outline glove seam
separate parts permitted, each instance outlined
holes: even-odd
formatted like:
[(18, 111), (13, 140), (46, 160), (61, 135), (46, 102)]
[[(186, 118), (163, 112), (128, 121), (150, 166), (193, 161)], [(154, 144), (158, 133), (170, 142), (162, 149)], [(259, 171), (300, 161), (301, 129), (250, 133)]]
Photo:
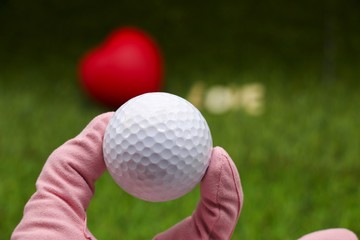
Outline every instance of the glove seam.
[[(236, 220), (232, 230), (229, 236), (229, 240), (233, 234), (234, 230), (235, 232), (235, 227), (238, 220), (240, 216), (241, 208), (242, 203), (240, 195), (241, 195), (239, 191), (239, 186), (237, 185), (237, 181), (235, 179), (236, 177), (234, 171), (233, 166), (230, 161), (228, 156), (223, 154), (222, 154), (226, 159), (229, 166), (231, 170), (232, 178), (234, 182), (235, 187), (237, 195), (238, 201), (237, 208), (238, 206)], [(240, 179), (240, 176), (239, 177)]]
[[(218, 204), (217, 210), (218, 208), (218, 217), (211, 228), (209, 235), (208, 234), (210, 240), (211, 238), (212, 240), (213, 236), (215, 227), (218, 223), (220, 220), (222, 216), (222, 210), (219, 198), (221, 189), (221, 181), (223, 174), (223, 166), (224, 164), (222, 160), (221, 162), (219, 178), (218, 183), (219, 181), (218, 187), (217, 185), (216, 202), (217, 206)], [(219, 159), (218, 157), (217, 161)]]
[(225, 155), (222, 155), (226, 158), (227, 162), (228, 163), (231, 170), (232, 178), (234, 181), (235, 188), (236, 190), (238, 201), (237, 208), (238, 206), (237, 213), (237, 219), (240, 215), (240, 212), (242, 203), (240, 195), (241, 195), (239, 191), (239, 186), (237, 185), (237, 181), (235, 181), (236, 176), (235, 175), (233, 168), (233, 167), (230, 162), (229, 158)]

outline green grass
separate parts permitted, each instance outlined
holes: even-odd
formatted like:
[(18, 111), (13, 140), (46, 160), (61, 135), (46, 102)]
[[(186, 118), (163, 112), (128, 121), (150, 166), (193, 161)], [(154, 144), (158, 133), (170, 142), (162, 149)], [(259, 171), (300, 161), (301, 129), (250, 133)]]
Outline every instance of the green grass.
[[(110, 29), (123, 24), (136, 24), (154, 33), (163, 49), (166, 61), (166, 90), (185, 97), (195, 81), (205, 81), (207, 85), (235, 83), (239, 85), (254, 82), (263, 83), (266, 89), (265, 113), (257, 118), (240, 111), (217, 115), (204, 111), (212, 132), (215, 145), (220, 145), (230, 153), (240, 172), (246, 202), (232, 239), (293, 239), (314, 230), (333, 227), (346, 227), (360, 235), (359, 183), (360, 179), (360, 113), (359, 74), (357, 70), (359, 46), (355, 43), (359, 36), (348, 31), (345, 39), (343, 29), (337, 31), (336, 80), (328, 81), (322, 78), (323, 67), (321, 21), (316, 19), (318, 7), (307, 12), (306, 18), (296, 14), (298, 8), (288, 3), (292, 15), (283, 9), (273, 9), (274, 16), (266, 11), (269, 6), (255, 7), (250, 3), (242, 2), (238, 11), (230, 4), (202, 6), (187, 3), (176, 5), (163, 1), (143, 6), (115, 3), (98, 8), (97, 4), (81, 2), (49, 5), (12, 1), (0, 5), (0, 96), (0, 233), (7, 240), (21, 218), (24, 205), (35, 190), (35, 182), (49, 154), (66, 140), (76, 135), (94, 116), (108, 110), (88, 99), (77, 83), (76, 66), (81, 55), (91, 46), (99, 42)], [(105, 174), (97, 183), (95, 196), (88, 210), (89, 228), (98, 239), (149, 239), (192, 213), (198, 200), (198, 189), (178, 200), (165, 203), (147, 203), (128, 196)], [(357, 26), (358, 16), (349, 14), (346, 21), (338, 25)], [(132, 9), (126, 14), (118, 9)], [(203, 10), (204, 16), (198, 17), (199, 9)], [(249, 13), (256, 9), (259, 13), (253, 16)], [(264, 45), (263, 39), (270, 40)]]
[[(360, 210), (358, 203), (360, 192), (358, 187), (360, 167), (359, 157), (360, 133), (358, 122), (360, 114), (356, 107), (360, 104), (360, 99), (357, 87), (346, 86), (340, 82), (329, 84), (294, 84), (281, 79), (274, 81), (270, 79), (266, 85), (266, 110), (263, 116), (255, 117), (249, 116), (240, 111), (227, 113), (219, 116), (204, 112), (212, 131), (215, 145), (223, 146), (234, 159), (241, 175), (245, 196), (244, 208), (233, 238), (240, 239), (293, 239), (313, 230), (332, 227), (347, 227), (359, 233)], [(3, 115), (0, 125), (0, 150), (2, 183), (0, 185), (0, 230), (7, 238), (20, 219), (24, 205), (33, 192), (36, 178), (50, 152), (67, 139), (76, 135), (92, 117), (107, 110), (89, 101), (77, 86), (72, 70), (63, 71), (63, 76), (57, 74), (54, 80), (47, 82), (45, 78), (53, 73), (45, 70), (51, 68), (50, 64), (36, 71), (31, 68), (23, 68), (20, 74), (11, 70), (3, 78), (11, 79), (0, 92), (0, 109)], [(147, 239), (171, 226), (192, 212), (198, 199), (198, 190), (178, 200), (166, 203), (146, 203), (129, 196), (119, 189), (106, 173), (97, 183), (97, 191), (88, 211), (90, 229), (100, 239)], [(167, 91), (179, 94), (187, 92), (189, 85), (179, 90), (175, 79), (169, 78)], [(21, 87), (15, 81), (25, 82), (35, 78), (43, 84)], [(259, 80), (259, 76), (249, 76), (244, 81)], [(236, 78), (230, 74), (227, 78)]]

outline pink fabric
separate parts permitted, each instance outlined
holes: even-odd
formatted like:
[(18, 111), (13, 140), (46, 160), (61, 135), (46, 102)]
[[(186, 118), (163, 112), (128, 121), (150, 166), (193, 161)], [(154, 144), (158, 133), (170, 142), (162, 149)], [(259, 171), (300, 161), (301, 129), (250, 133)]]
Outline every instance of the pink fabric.
[[(12, 234), (11, 240), (33, 239), (40, 240), (46, 239), (59, 240), (78, 240), (95, 239), (86, 227), (86, 210), (94, 193), (95, 182), (105, 170), (102, 151), (102, 144), (104, 132), (108, 122), (113, 113), (106, 113), (97, 117), (75, 138), (68, 141), (50, 155), (36, 183), (36, 191), (25, 206), (23, 218)], [(221, 240), (230, 239), (239, 217), (243, 202), (243, 194), (239, 174), (235, 165), (223, 148), (216, 147), (213, 151), (209, 167), (201, 183), (201, 196), (199, 204), (192, 215), (166, 231), (157, 235), (154, 239), (158, 240), (203, 239), (216, 239)], [(305, 236), (300, 240), (353, 240), (357, 239), (353, 233), (343, 228), (317, 232)]]
[(224, 149), (217, 147), (213, 149), (210, 165), (201, 183), (201, 199), (194, 213), (190, 216), (168, 230), (156, 236), (154, 239), (158, 240), (173, 239), (171, 240), (190, 239), (230, 239), (239, 217), (243, 202), (243, 194), (239, 175), (235, 165)]
[(342, 229), (341, 228), (337, 229), (331, 229), (319, 231), (312, 233), (311, 233), (300, 238), (299, 240), (356, 240), (358, 239), (354, 233), (346, 229)]
[(13, 233), (11, 240), (26, 239), (32, 239), (36, 240), (49, 239), (55, 240), (60, 239), (76, 240), (85, 239), (91, 239), (91, 234), (87, 231), (86, 222), (86, 210), (94, 193), (94, 185), (96, 180), (101, 176), (105, 169), (105, 164), (103, 160), (102, 145), (104, 131), (110, 118), (113, 113), (107, 113), (97, 117), (75, 138), (65, 143), (50, 155), (36, 183), (36, 191), (29, 201), (25, 206), (23, 218)]

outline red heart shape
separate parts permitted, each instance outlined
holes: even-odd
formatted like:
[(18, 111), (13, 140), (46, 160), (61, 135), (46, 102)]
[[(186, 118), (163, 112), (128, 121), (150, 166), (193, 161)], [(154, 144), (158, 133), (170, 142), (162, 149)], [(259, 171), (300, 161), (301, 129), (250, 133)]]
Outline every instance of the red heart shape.
[(79, 73), (82, 84), (91, 97), (100, 102), (106, 105), (117, 108), (129, 99), (141, 94), (148, 92), (155, 92), (160, 91), (162, 84), (162, 80), (164, 73), (163, 60), (159, 49), (155, 42), (149, 35), (142, 31), (133, 27), (125, 27), (117, 30), (110, 34), (100, 46), (87, 53), (80, 62)]

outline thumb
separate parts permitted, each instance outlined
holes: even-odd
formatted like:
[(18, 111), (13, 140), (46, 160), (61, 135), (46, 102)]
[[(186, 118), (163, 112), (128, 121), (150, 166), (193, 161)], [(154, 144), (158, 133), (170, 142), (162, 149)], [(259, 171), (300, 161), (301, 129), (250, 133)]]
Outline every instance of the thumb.
[(55, 240), (60, 239), (84, 239), (92, 236), (86, 229), (86, 210), (93, 195), (95, 182), (105, 170), (105, 165), (102, 155), (102, 144), (104, 132), (112, 113), (107, 113), (99, 116), (92, 120), (84, 130), (79, 135), (63, 144), (51, 154), (46, 162), (36, 183), (36, 191), (26, 205), (24, 211), (24, 215), (21, 221), (14, 231), (11, 239), (51, 239)]
[(155, 237), (156, 240), (169, 239), (230, 239), (240, 215), (243, 202), (243, 195), (239, 173), (234, 163), (224, 149), (217, 147), (214, 148), (208, 169), (201, 183), (201, 199), (195, 211), (191, 216), (164, 232)]

